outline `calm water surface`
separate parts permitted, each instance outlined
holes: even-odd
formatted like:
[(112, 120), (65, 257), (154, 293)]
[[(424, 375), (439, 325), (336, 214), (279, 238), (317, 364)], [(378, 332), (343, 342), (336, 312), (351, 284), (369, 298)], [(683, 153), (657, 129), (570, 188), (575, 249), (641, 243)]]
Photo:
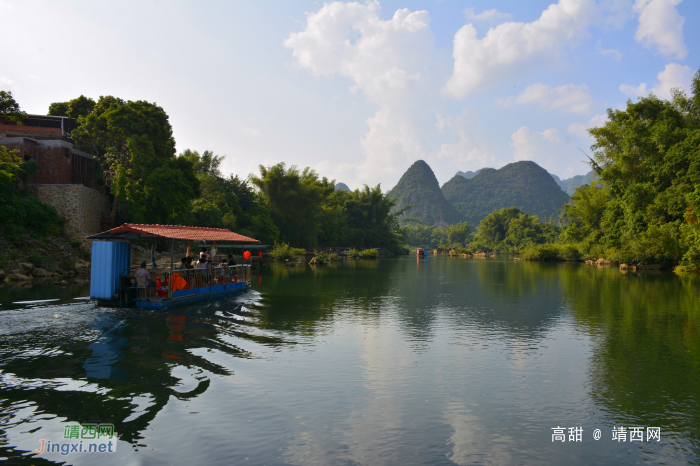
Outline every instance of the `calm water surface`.
[[(87, 284), (62, 289), (41, 283), (24, 288), (0, 285), (0, 457), (19, 463), (121, 464), (349, 465), (472, 464), (698, 464), (700, 447), (700, 280), (665, 274), (629, 274), (577, 264), (546, 264), (493, 260), (404, 257), (377, 261), (353, 260), (327, 266), (294, 268), (272, 265), (255, 278), (249, 294), (164, 312), (102, 308), (79, 298), (88, 295)], [(120, 439), (115, 454), (33, 454), (43, 438), (61, 442), (65, 424), (80, 422), (113, 423)], [(661, 442), (612, 441), (612, 428), (618, 426), (661, 427)], [(582, 442), (568, 442), (568, 427), (583, 427)], [(554, 427), (567, 428), (567, 442), (551, 442)], [(12, 304), (40, 299), (58, 299), (52, 302)], [(593, 440), (593, 429), (601, 429), (601, 440)]]

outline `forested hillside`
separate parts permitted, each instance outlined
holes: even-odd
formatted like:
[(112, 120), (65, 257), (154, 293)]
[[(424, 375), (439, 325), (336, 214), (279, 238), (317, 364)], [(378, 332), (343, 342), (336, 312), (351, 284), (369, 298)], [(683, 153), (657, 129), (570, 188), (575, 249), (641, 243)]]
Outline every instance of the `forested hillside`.
[(446, 200), (441, 190), (438, 182), (432, 170), (424, 160), (418, 160), (407, 170), (393, 189), (387, 193), (388, 198), (398, 198), (393, 211), (397, 211), (408, 205), (414, 206), (403, 214), (411, 218), (417, 218), (426, 225), (444, 226), (460, 222), (464, 219)]
[(582, 186), (589, 185), (594, 181), (600, 180), (600, 178), (593, 169), (585, 175), (577, 175), (571, 178), (566, 179), (562, 180), (557, 175), (551, 174), (551, 175), (562, 190), (566, 192), (569, 196), (573, 195), (576, 189)]
[(569, 196), (563, 192), (548, 172), (532, 161), (522, 161), (507, 165), (498, 170), (490, 168), (481, 169), (478, 174), (470, 179), (457, 175), (443, 185), (442, 190), (446, 199), (463, 215), (470, 224), (476, 225), (489, 214), (495, 210), (513, 206), (530, 215), (536, 216), (543, 222), (548, 221), (551, 215), (557, 218), (557, 211), (568, 201)]

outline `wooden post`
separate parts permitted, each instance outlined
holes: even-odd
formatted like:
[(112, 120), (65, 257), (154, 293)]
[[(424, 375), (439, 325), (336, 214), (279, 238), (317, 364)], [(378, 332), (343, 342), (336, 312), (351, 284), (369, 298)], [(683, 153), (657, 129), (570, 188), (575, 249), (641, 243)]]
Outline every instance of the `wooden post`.
[(173, 260), (174, 262), (174, 239), (172, 239), (171, 242), (171, 271), (175, 270), (174, 269), (173, 267), (174, 265)]

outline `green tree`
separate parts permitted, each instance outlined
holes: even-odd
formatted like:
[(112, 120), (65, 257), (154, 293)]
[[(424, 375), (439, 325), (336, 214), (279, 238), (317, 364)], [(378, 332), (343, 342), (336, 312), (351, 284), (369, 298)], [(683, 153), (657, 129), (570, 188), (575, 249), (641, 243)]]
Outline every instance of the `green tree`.
[(317, 245), (320, 230), (320, 223), (324, 199), (334, 192), (334, 180), (330, 181), (325, 177), (321, 179), (313, 169), (306, 168), (301, 172), (295, 165), (287, 169), (283, 162), (270, 167), (260, 166), (260, 176), (250, 176), (250, 182), (255, 186), (262, 201), (269, 210), (275, 224), (279, 228), (281, 240), (296, 246), (309, 247)]
[(447, 239), (452, 247), (457, 245), (462, 246), (467, 242), (471, 235), (473, 228), (468, 222), (464, 221), (447, 227)]
[(50, 104), (48, 111), (48, 115), (59, 116), (65, 116), (76, 119), (80, 125), (80, 117), (86, 117), (93, 113), (96, 103), (93, 99), (81, 95), (77, 98), (66, 102), (57, 102)]
[(19, 105), (13, 98), (11, 91), (4, 91), (0, 90), (0, 118), (12, 122), (22, 125), (27, 116), (25, 112), (21, 110)]
[(477, 232), (471, 245), (472, 249), (495, 250), (506, 252), (517, 252), (529, 245), (552, 243), (557, 242), (561, 228), (549, 223), (540, 223), (538, 218), (527, 214), (514, 207), (509, 207), (494, 211), (482, 220), (477, 228)]
[(340, 190), (332, 193), (325, 199), (320, 227), (324, 233), (320, 237), (321, 243), (329, 245), (340, 245), (360, 248), (383, 247), (393, 250), (398, 250), (403, 243), (403, 234), (398, 219), (409, 206), (392, 213), (396, 200), (387, 194), (383, 194), (379, 185), (372, 188), (365, 185), (363, 189), (350, 192)]
[(201, 198), (192, 201), (192, 210), (187, 222), (194, 225), (225, 228), (259, 240), (266, 244), (273, 244), (279, 240), (279, 231), (272, 220), (269, 210), (257, 199), (254, 191), (245, 180), (241, 180), (238, 176), (231, 175), (227, 178), (222, 175), (220, 168), (225, 156), (216, 155), (210, 151), (205, 151), (201, 153), (186, 148), (177, 158), (186, 160), (192, 164), (201, 187)]
[[(635, 103), (628, 101), (625, 110), (608, 110), (608, 122), (603, 126), (589, 131), (595, 139), (591, 164), (600, 175), (605, 187), (602, 192), (584, 192), (573, 201), (570, 207), (565, 207), (566, 216), (571, 219), (584, 237), (597, 229), (599, 236), (597, 240), (606, 251), (608, 258), (634, 263), (657, 262), (679, 263), (688, 248), (688, 227), (680, 228), (687, 222), (686, 213), (693, 201), (686, 196), (695, 191), (700, 182), (700, 119), (698, 113), (700, 98), (700, 71), (693, 78), (692, 94), (689, 98), (682, 90), (674, 90), (673, 101), (662, 100), (651, 94)], [(601, 215), (600, 204), (606, 195), (607, 201)]]
[(20, 168), (21, 159), (17, 154), (16, 150), (9, 151), (5, 146), (0, 145), (0, 183), (10, 183), (14, 181), (17, 173)]
[[(93, 153), (101, 164), (105, 183), (115, 194), (111, 217), (113, 223), (122, 205), (136, 221), (167, 223), (181, 221), (188, 212), (191, 200), (199, 196), (199, 181), (189, 160), (175, 156), (175, 144), (168, 116), (163, 109), (155, 104), (143, 101), (126, 101), (110, 96), (102, 97), (95, 103), (92, 112), (79, 116), (80, 127), (76, 128), (71, 135), (79, 148)], [(86, 109), (90, 104), (79, 98), (71, 102), (83, 102), (75, 108)]]

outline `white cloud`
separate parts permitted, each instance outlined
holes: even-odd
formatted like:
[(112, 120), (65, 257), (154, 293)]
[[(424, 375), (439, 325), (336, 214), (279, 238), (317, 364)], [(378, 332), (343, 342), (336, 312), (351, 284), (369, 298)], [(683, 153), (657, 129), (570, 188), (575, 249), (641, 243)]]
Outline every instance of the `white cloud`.
[(337, 2), (326, 4), (317, 12), (308, 14), (306, 26), (303, 31), (290, 34), (283, 44), (291, 49), (297, 65), (316, 75), (327, 75), (338, 74), (352, 79), (356, 88), (361, 90), (373, 101), (385, 101), (393, 95), (402, 95), (413, 83), (421, 81), (420, 70), (424, 64), (417, 61), (425, 57), (422, 53), (433, 39), (429, 27), (430, 19), (427, 11), (411, 12), (407, 9), (397, 10), (392, 19), (385, 21), (379, 18), (379, 3), (375, 1), (366, 4)]
[(622, 59), (623, 55), (618, 49), (603, 49), (601, 45), (601, 40), (598, 40), (596, 44), (596, 49), (598, 53), (604, 56), (608, 56), (613, 58), (614, 60), (619, 61)]
[(647, 95), (647, 85), (644, 83), (639, 84), (641, 85), (635, 86), (627, 84), (622, 84), (618, 87), (623, 93), (628, 95), (632, 97), (639, 97)]
[[(674, 63), (670, 63), (657, 75), (658, 83), (648, 91), (663, 99), (671, 99), (671, 89), (676, 88), (680, 88), (687, 92), (690, 92), (693, 75), (693, 71), (690, 67), (681, 65)], [(642, 83), (637, 86), (625, 84), (620, 85), (620, 90), (624, 93), (633, 97), (647, 96), (647, 83)]]
[(464, 108), (462, 114), (456, 117), (436, 115), (436, 127), (441, 134), (451, 134), (457, 138), (456, 142), (442, 143), (438, 152), (431, 155), (429, 159), (441, 159), (442, 163), (433, 166), (437, 167), (443, 167), (446, 160), (450, 165), (450, 169), (444, 169), (442, 175), (451, 177), (456, 170), (474, 169), (496, 165), (496, 149), (484, 135), (486, 129), (474, 111)]
[(3, 87), (16, 87), (15, 84), (11, 79), (4, 76), (3, 76), (1, 77), (0, 78), (0, 85), (1, 83)]
[(39, 80), (42, 79), (38, 76), (32, 74), (28, 74), (27, 77), (34, 80)]
[(486, 10), (478, 14), (474, 14), (474, 8), (467, 8), (464, 12), (468, 20), (481, 21), (499, 21), (508, 19), (512, 18), (512, 15), (508, 13), (502, 13), (495, 9)]
[(653, 49), (666, 56), (673, 56), (679, 59), (684, 58), (688, 53), (683, 34), (683, 26), (685, 19), (680, 15), (675, 7), (682, 0), (635, 0), (634, 11), (639, 14), (639, 25), (634, 38), (646, 47)]
[(240, 126), (239, 129), (244, 133), (249, 136), (254, 137), (259, 137), (261, 134), (260, 130), (258, 129), (246, 126)]
[(510, 145), (513, 155), (515, 161), (529, 160), (534, 162), (551, 172), (561, 173), (565, 170), (570, 158), (568, 156), (572, 148), (567, 146), (567, 144), (561, 140), (558, 130), (554, 128), (550, 128), (541, 132), (531, 131), (528, 127), (523, 126), (511, 135), (511, 140)]
[(520, 76), (526, 71), (550, 63), (560, 55), (564, 47), (573, 45), (586, 36), (591, 26), (619, 22), (620, 12), (614, 9), (600, 7), (591, 0), (560, 0), (559, 4), (550, 5), (537, 20), (530, 23), (514, 22), (503, 23), (489, 30), (483, 38), (477, 38), (477, 29), (471, 24), (464, 25), (455, 35), (453, 52), (454, 66), (453, 73), (444, 89), (448, 95), (459, 98), (464, 97), (484, 86), (495, 84), (513, 76)]
[(376, 108), (374, 116), (367, 119), (368, 131), (359, 143), (367, 159), (358, 162), (358, 176), (362, 181), (371, 183), (393, 178), (407, 163), (426, 156), (423, 140), (425, 123), (431, 120), (438, 101), (434, 98), (438, 85), (428, 83), (431, 79), (427, 72), (437, 70), (433, 35), (430, 29), (430, 17), (426, 11), (411, 12), (407, 9), (398, 9), (390, 20), (381, 20), (379, 3), (375, 1), (364, 4), (335, 2), (326, 4), (316, 12), (309, 13), (303, 30), (289, 35), (283, 44), (291, 49), (296, 65), (316, 75), (341, 75), (352, 81), (349, 91), (361, 91)]
[(588, 133), (588, 129), (595, 127), (602, 127), (606, 123), (607, 119), (607, 114), (598, 114), (591, 118), (588, 122), (584, 124), (580, 123), (573, 123), (569, 125), (567, 129), (568, 133), (577, 136), (581, 138), (587, 139), (591, 138), (590, 134)]
[(552, 88), (542, 83), (537, 83), (529, 86), (517, 96), (512, 96), (506, 99), (498, 99), (497, 104), (508, 107), (518, 104), (528, 104), (535, 103), (545, 108), (570, 113), (587, 114), (591, 112), (593, 101), (591, 94), (585, 84), (578, 86), (570, 84)]

